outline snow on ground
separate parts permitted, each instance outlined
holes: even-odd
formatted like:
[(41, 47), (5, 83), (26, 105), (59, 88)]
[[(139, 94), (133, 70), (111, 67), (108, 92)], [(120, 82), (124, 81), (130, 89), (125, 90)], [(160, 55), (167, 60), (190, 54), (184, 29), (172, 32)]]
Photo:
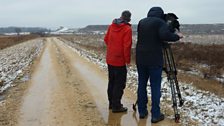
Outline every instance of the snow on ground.
[[(180, 108), (178, 108), (181, 114), (181, 124), (185, 125), (189, 125), (189, 120), (192, 120), (196, 122), (199, 122), (199, 125), (208, 126), (224, 126), (224, 98), (219, 97), (214, 94), (207, 91), (203, 91), (196, 88), (191, 84), (188, 84), (179, 82), (182, 97), (185, 101), (183, 106)], [(100, 66), (102, 69), (107, 70), (107, 66), (105, 62), (105, 55), (103, 54), (97, 54), (93, 51), (91, 50), (87, 50), (80, 48), (77, 44), (66, 41), (63, 41), (72, 48), (81, 56), (94, 63)], [(164, 106), (169, 107), (172, 111), (172, 105), (171, 92), (169, 84), (167, 80), (166, 76), (164, 76), (162, 82), (162, 91), (161, 104), (164, 108)], [(127, 86), (130, 87), (136, 94), (137, 84), (137, 72), (135, 67), (129, 67), (128, 69), (128, 73)], [(148, 86), (148, 96), (150, 96), (150, 86)], [(172, 115), (167, 117), (170, 118), (174, 119), (174, 114), (170, 114)]]
[(0, 94), (8, 88), (11, 87), (14, 80), (15, 79), (19, 76), (23, 74), (23, 72), (24, 68), (31, 64), (33, 60), (40, 52), (43, 46), (43, 40), (41, 39), (36, 39), (34, 40), (33, 40), (16, 45), (2, 50), (0, 50), (0, 90)]

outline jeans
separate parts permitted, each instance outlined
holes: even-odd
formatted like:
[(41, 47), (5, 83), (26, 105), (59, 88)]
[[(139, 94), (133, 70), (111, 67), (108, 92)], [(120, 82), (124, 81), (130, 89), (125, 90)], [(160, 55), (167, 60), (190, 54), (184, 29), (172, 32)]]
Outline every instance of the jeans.
[(127, 71), (126, 66), (114, 66), (108, 65), (108, 70), (109, 74), (108, 75), (108, 79), (109, 79), (107, 92), (108, 96), (109, 103), (112, 108), (118, 108), (122, 107), (121, 100), (123, 93), (124, 87), (125, 89), (126, 83)]
[(160, 103), (161, 91), (162, 67), (154, 67), (142, 65), (137, 65), (138, 75), (138, 93), (137, 91), (138, 98), (138, 110), (140, 115), (143, 114), (145, 114), (147, 110), (148, 97), (147, 96), (147, 83), (150, 78), (151, 94), (151, 100), (152, 104), (151, 113), (153, 118), (157, 118), (159, 117), (161, 113), (160, 112)]

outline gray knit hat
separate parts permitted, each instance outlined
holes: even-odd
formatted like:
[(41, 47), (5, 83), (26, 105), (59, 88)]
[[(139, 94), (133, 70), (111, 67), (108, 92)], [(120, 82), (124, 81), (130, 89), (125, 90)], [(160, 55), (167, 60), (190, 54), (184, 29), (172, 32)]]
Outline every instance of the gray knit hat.
[(127, 22), (130, 22), (131, 18), (131, 12), (127, 10), (126, 10), (122, 12), (121, 17), (121, 18)]

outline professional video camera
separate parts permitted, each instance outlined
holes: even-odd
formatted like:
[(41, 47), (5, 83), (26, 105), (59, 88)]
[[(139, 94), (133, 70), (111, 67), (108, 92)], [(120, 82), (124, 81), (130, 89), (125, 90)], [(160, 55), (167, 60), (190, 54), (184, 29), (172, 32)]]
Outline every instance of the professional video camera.
[(167, 23), (169, 27), (170, 31), (174, 33), (176, 30), (180, 31), (180, 27), (179, 29), (180, 25), (178, 19), (177, 21), (178, 17), (173, 13), (166, 13), (168, 14), (164, 14), (164, 19)]

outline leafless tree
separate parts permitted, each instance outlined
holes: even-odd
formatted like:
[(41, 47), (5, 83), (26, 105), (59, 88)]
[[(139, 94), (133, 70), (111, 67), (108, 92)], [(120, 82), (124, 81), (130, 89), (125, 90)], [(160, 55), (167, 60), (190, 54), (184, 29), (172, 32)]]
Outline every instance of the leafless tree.
[(15, 31), (19, 37), (21, 30), (21, 28), (17, 28), (19, 27), (15, 28)]

